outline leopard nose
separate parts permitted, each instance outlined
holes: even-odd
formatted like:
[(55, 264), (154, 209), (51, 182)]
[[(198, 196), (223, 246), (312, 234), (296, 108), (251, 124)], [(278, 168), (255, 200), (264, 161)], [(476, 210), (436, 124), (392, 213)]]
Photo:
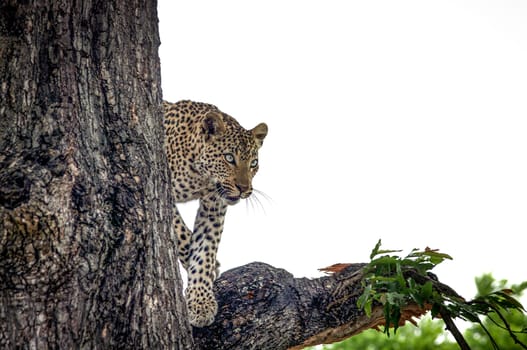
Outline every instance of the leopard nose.
[[(239, 190), (240, 194), (250, 194), (250, 186), (249, 185), (241, 184), (236, 184), (236, 188)], [(248, 191), (249, 193), (247, 193)]]

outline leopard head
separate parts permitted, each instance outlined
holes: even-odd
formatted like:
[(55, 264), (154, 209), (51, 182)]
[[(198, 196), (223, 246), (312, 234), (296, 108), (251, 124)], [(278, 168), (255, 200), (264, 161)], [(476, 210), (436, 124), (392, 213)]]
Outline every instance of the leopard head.
[(241, 199), (247, 198), (253, 193), (252, 180), (259, 168), (258, 152), (268, 131), (267, 125), (262, 122), (251, 130), (247, 130), (240, 126), (234, 118), (217, 111), (212, 111), (207, 113), (203, 120), (202, 131), (204, 139), (204, 146), (199, 161), (199, 168), (203, 175), (207, 176), (209, 181), (215, 188), (216, 193), (229, 205), (235, 204)]

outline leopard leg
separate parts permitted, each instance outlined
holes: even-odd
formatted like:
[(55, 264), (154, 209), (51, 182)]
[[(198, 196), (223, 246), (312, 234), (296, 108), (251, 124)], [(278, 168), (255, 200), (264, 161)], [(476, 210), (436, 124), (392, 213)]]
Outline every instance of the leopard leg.
[(213, 282), (217, 275), (216, 269), (219, 265), (216, 260), (216, 255), (222, 232), (227, 205), (214, 194), (200, 199), (200, 204), (197, 215), (191, 243), (191, 251), (189, 260), (188, 275), (188, 286), (186, 292), (187, 303), (191, 324), (195, 326), (202, 327), (211, 324), (214, 320), (217, 310), (217, 305), (213, 291)]
[(183, 219), (176, 206), (174, 204), (174, 217), (173, 221), (175, 233), (176, 233), (178, 248), (178, 256), (180, 261), (185, 269), (188, 270), (188, 262), (190, 254), (191, 248), (191, 241), (192, 233), (187, 227), (183, 220)]

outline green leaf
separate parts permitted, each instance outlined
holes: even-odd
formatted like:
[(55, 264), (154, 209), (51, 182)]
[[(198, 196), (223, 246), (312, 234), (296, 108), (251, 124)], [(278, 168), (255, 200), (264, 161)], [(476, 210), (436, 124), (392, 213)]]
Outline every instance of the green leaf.
[(357, 302), (357, 306), (361, 309), (363, 309), (368, 317), (372, 316), (371, 315), (372, 307), (372, 287), (371, 285), (367, 285), (364, 289), (364, 291), (362, 295), (358, 298)]
[(381, 239), (379, 239), (376, 245), (372, 251), (370, 255), (370, 260), (373, 260), (374, 257), (381, 254), (385, 254), (390, 253), (399, 252), (402, 250), (380, 250), (381, 243)]
[(423, 299), (425, 300), (429, 300), (432, 298), (433, 292), (433, 286), (431, 281), (427, 281), (422, 287), (421, 290), (421, 294)]
[(381, 245), (381, 239), (379, 239), (377, 243), (373, 249), (370, 255), (370, 260), (371, 260), (377, 255)]
[(372, 309), (372, 299), (368, 299), (364, 305), (364, 309), (367, 316), (370, 317), (371, 317)]
[(402, 270), (401, 264), (402, 263), (398, 262), (394, 265), (396, 266), (396, 271), (397, 281), (399, 285), (399, 286), (404, 288), (406, 284), (405, 281)]
[(479, 296), (472, 301), (475, 307), (479, 307), (482, 312), (485, 310), (485, 306), (489, 308), (485, 312), (491, 312), (501, 308), (504, 309), (510, 309), (517, 310), (521, 312), (525, 312), (526, 311), (522, 304), (512, 296), (511, 297), (512, 291), (508, 289), (503, 289), (498, 291), (493, 292), (486, 295)]
[(526, 312), (526, 310), (523, 306), (518, 300), (511, 296), (512, 292), (513, 291), (508, 289), (504, 289), (493, 293), (498, 297), (499, 297), (498, 305), (503, 308), (508, 309), (508, 308), (512, 309), (516, 309), (520, 311)]
[(424, 255), (430, 257), (430, 261), (435, 265), (437, 265), (442, 262), (446, 259), (450, 260), (454, 260), (453, 259), (450, 255), (436, 251), (429, 250), (424, 252)]

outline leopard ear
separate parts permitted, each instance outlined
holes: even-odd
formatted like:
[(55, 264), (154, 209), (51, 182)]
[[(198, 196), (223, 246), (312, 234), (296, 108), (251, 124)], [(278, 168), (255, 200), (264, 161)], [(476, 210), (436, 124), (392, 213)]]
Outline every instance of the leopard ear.
[(205, 117), (203, 126), (207, 141), (214, 137), (219, 136), (225, 132), (225, 126), (223, 120), (221, 116), (218, 112), (212, 111), (207, 113)]
[(265, 138), (268, 132), (268, 128), (266, 124), (265, 123), (261, 123), (259, 124), (251, 130), (252, 133), (256, 140), (260, 147), (261, 146), (262, 146), (264, 138)]

